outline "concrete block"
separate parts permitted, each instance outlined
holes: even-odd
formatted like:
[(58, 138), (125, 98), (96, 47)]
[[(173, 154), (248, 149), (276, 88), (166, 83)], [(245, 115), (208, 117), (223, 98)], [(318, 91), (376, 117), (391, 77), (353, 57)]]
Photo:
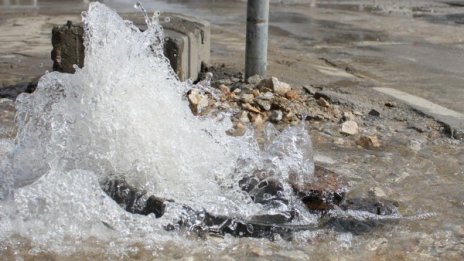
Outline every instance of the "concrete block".
[[(165, 13), (160, 16), (160, 21), (165, 33), (165, 48), (164, 53), (169, 60), (174, 71), (182, 81), (189, 79), (196, 80), (203, 67), (209, 65), (210, 61), (210, 26), (209, 22), (195, 18), (173, 13)], [(54, 27), (52, 33), (52, 41), (53, 45), (52, 58), (54, 62), (54, 70), (71, 73), (74, 72), (73, 64), (77, 64), (80, 68), (83, 66), (84, 56), (83, 35), (82, 24), (73, 25), (69, 21), (67, 25)], [(121, 15), (124, 19), (131, 20), (140, 30), (144, 31), (147, 27), (141, 13), (129, 13)]]
[(209, 22), (200, 19), (179, 14), (170, 13), (166, 13), (161, 16), (161, 21), (165, 21), (163, 17), (170, 17), (169, 22), (162, 22), (162, 27), (171, 31), (175, 31), (188, 36), (189, 40), (189, 78), (195, 79), (202, 68), (202, 66), (208, 66), (210, 62), (210, 26)]
[(55, 26), (52, 30), (52, 41), (53, 49), (51, 53), (51, 58), (53, 61), (53, 70), (56, 71), (73, 73), (76, 71), (73, 67), (74, 63), (80, 67), (82, 67), (84, 63), (83, 29), (81, 25), (73, 25), (69, 20), (66, 25), (60, 26)]
[(165, 43), (164, 54), (169, 60), (174, 71), (181, 80), (185, 80), (191, 78), (195, 80), (197, 76), (193, 77), (189, 74), (189, 40), (187, 36), (174, 31), (165, 30), (166, 34), (165, 39)]

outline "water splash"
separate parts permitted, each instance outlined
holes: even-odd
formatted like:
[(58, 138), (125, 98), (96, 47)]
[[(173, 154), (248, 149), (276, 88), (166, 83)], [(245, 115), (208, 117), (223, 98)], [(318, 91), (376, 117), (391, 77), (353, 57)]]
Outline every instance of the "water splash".
[[(225, 132), (233, 126), (228, 119), (200, 119), (192, 115), (185, 98), (185, 92), (193, 87), (214, 93), (207, 81), (194, 87), (188, 82), (179, 82), (163, 52), (163, 33), (156, 14), (150, 19), (141, 5), (137, 5), (144, 13), (148, 28), (144, 33), (101, 3), (90, 3), (89, 11), (83, 13), (85, 36), (85, 66), (74, 74), (48, 73), (41, 78), (34, 94), (21, 94), (16, 100), (18, 133), (15, 147), (4, 146), (8, 152), (7, 160), (0, 162), (2, 172), (0, 180), (8, 181), (0, 189), (5, 198), (0, 203), (0, 242), (7, 242), (14, 234), (27, 238), (35, 245), (50, 249), (53, 245), (57, 251), (73, 250), (72, 246), (93, 237), (105, 242), (117, 239), (127, 244), (137, 241), (152, 243), (161, 239), (164, 234), (162, 227), (180, 215), (184, 205), (214, 213), (245, 218), (267, 210), (251, 201), (236, 184), (243, 176), (257, 170), (264, 171), (286, 184), (285, 192), (287, 197), (293, 197), (288, 181), (296, 172), (300, 180), (310, 177), (313, 169), (311, 141), (304, 127), (292, 127), (280, 134), (268, 128), (269, 147), (261, 151), (251, 131), (242, 138), (228, 137)], [(161, 219), (128, 214), (100, 190), (99, 180), (121, 177), (133, 185), (159, 197), (171, 199), (167, 212)]]

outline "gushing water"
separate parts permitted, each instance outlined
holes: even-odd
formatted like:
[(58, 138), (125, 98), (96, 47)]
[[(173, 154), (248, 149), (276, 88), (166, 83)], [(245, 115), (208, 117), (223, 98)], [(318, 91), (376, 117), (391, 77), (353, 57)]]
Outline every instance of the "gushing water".
[[(185, 96), (186, 91), (193, 87), (202, 90), (210, 86), (194, 86), (186, 82), (179, 82), (163, 53), (163, 34), (155, 14), (152, 19), (146, 15), (148, 29), (142, 32), (133, 24), (120, 18), (115, 12), (96, 1), (83, 16), (85, 32), (85, 66), (74, 74), (48, 73), (40, 79), (37, 90), (32, 94), (21, 94), (16, 101), (18, 133), (15, 143), (0, 142), (0, 197), (0, 243), (13, 244), (11, 238), (17, 236), (29, 239), (34, 246), (60, 252), (73, 252), (79, 250), (79, 243), (93, 239), (98, 241), (118, 243), (143, 242), (151, 244), (171, 236), (161, 228), (182, 214), (182, 205), (212, 213), (244, 218), (267, 210), (255, 203), (238, 186), (238, 180), (254, 171), (265, 171), (285, 184), (291, 175), (300, 180), (310, 179), (314, 168), (310, 138), (302, 126), (290, 128), (279, 134), (269, 125), (267, 129), (268, 144), (264, 151), (260, 149), (250, 130), (243, 138), (228, 137), (225, 132), (233, 126), (227, 118), (198, 118), (190, 112)], [(127, 213), (102, 191), (98, 182), (106, 178), (123, 178), (133, 185), (146, 190), (150, 194), (171, 200), (163, 217), (157, 220), (152, 216), (140, 216)], [(293, 197), (290, 187), (286, 185), (284, 192), (288, 198)]]

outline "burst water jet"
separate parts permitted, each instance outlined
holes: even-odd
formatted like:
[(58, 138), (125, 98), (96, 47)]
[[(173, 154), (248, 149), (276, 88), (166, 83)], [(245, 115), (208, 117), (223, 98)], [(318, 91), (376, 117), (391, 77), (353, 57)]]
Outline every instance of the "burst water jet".
[[(210, 86), (193, 86), (189, 83), (178, 81), (162, 51), (163, 32), (157, 20), (158, 14), (146, 18), (148, 29), (142, 32), (129, 21), (124, 21), (119, 15), (102, 4), (96, 2), (90, 4), (89, 10), (83, 14), (85, 33), (85, 66), (74, 74), (48, 73), (41, 78), (34, 94), (21, 94), (16, 101), (18, 134), (14, 144), (9, 143), (2, 147), (1, 177), (0, 241), (13, 244), (16, 235), (30, 240), (35, 247), (59, 252), (76, 251), (76, 244), (94, 238), (100, 241), (114, 241), (122, 245), (137, 242), (149, 244), (171, 237), (161, 228), (184, 213), (182, 205), (244, 219), (255, 214), (271, 211), (255, 203), (238, 187), (238, 182), (244, 175), (256, 170), (268, 171), (277, 179), (285, 184), (284, 192), (290, 199), (294, 196), (287, 181), (291, 173), (298, 173), (298, 180), (311, 179), (313, 168), (311, 141), (303, 126), (292, 127), (280, 134), (269, 126), (269, 144), (267, 150), (260, 149), (251, 131), (243, 138), (228, 137), (225, 132), (232, 126), (227, 117), (201, 119), (192, 115), (185, 99), (185, 92), (193, 87), (203, 91)], [(109, 177), (123, 178), (134, 185), (160, 197), (171, 199), (165, 215), (160, 219), (129, 214), (122, 209), (101, 190), (98, 182)], [(313, 222), (309, 213), (305, 221)]]

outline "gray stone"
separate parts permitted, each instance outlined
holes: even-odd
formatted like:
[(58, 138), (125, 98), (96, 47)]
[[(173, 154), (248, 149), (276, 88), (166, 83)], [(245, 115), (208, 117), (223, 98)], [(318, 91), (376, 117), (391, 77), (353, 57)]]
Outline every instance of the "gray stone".
[(247, 82), (247, 83), (251, 84), (255, 84), (255, 85), (259, 83), (262, 79), (263, 78), (259, 75), (255, 75), (248, 77)]
[(318, 90), (310, 85), (302, 85), (303, 89), (309, 94), (311, 95), (315, 95), (315, 94), (317, 91)]
[(341, 131), (342, 134), (352, 135), (356, 135), (358, 132), (358, 124), (354, 121), (347, 121), (342, 124)]
[(260, 106), (263, 110), (268, 111), (271, 109), (271, 102), (269, 100), (257, 99), (256, 98), (255, 103)]
[(330, 107), (330, 103), (325, 99), (322, 97), (320, 97), (317, 101), (317, 103), (319, 106), (327, 108)]
[(333, 104), (350, 104), (350, 102), (346, 100), (346, 98), (343, 94), (327, 90), (325, 91), (318, 91), (314, 94), (314, 98), (317, 99), (321, 98), (321, 97), (330, 102)]
[(251, 112), (258, 113), (260, 113), (260, 110), (257, 108), (253, 106), (248, 103), (243, 103), (242, 106), (242, 108)]
[(380, 112), (374, 109), (373, 109), (368, 113), (370, 116), (379, 117), (380, 117)]
[(230, 80), (233, 82), (239, 82), (242, 80), (240, 78), (234, 77), (230, 77)]
[(241, 101), (245, 103), (251, 103), (249, 104), (253, 103), (254, 98), (253, 94), (242, 94), (240, 98)]
[(204, 95), (201, 94), (198, 90), (194, 89), (193, 89), (189, 92), (188, 97), (188, 99), (190, 107), (193, 113), (196, 115), (202, 112), (208, 105), (208, 98)]
[(343, 120), (346, 121), (354, 121), (355, 119), (355, 117), (353, 113), (348, 111), (347, 111), (343, 113)]
[(280, 82), (277, 77), (270, 77), (272, 78), (265, 79), (260, 82), (257, 86), (257, 87), (261, 89), (263, 88), (271, 90), (276, 94), (281, 95), (286, 95), (284, 94), (291, 90), (291, 86), (288, 84), (284, 82)]
[(267, 92), (260, 94), (258, 97), (259, 99), (264, 100), (272, 100), (274, 98), (274, 94), (271, 92)]
[(278, 110), (273, 110), (270, 117), (271, 121), (276, 122), (278, 122), (282, 120), (283, 116), (283, 115), (282, 111)]
[(250, 122), (248, 115), (248, 112), (246, 111), (241, 111), (240, 116), (239, 114), (239, 119), (242, 123), (246, 123)]

